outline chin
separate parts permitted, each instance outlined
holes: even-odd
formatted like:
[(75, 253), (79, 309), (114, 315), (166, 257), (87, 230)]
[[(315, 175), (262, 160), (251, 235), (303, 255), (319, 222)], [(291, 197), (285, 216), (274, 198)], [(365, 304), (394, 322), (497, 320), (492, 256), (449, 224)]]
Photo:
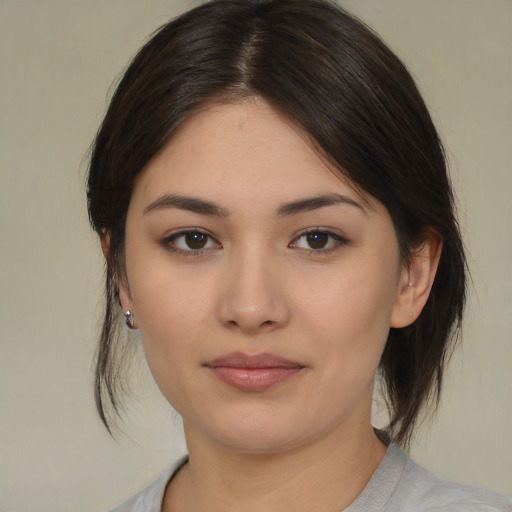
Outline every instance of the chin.
[(318, 424), (308, 425), (298, 421), (292, 425), (287, 426), (283, 424), (278, 428), (269, 429), (265, 428), (232, 429), (225, 435), (219, 435), (216, 440), (224, 447), (241, 454), (254, 455), (275, 455), (299, 451), (315, 445), (319, 440), (334, 433), (330, 425), (324, 425), (323, 430)]
[[(195, 422), (196, 428), (201, 429), (202, 434), (218, 445), (236, 452), (247, 454), (276, 454), (290, 449), (301, 444), (300, 440), (305, 438), (304, 432), (297, 432), (297, 427), (302, 425), (301, 431), (303, 431), (304, 423), (299, 418), (293, 419), (274, 411), (271, 415), (270, 412), (258, 414), (253, 411), (232, 415), (225, 413), (216, 417), (212, 414), (202, 426)], [(187, 421), (185, 420), (185, 432), (187, 429)]]
[(270, 432), (254, 431), (252, 432), (230, 432), (230, 435), (224, 437), (218, 440), (226, 447), (241, 454), (254, 455), (273, 455), (285, 452), (302, 445), (298, 440), (291, 441), (290, 433), (282, 433)]

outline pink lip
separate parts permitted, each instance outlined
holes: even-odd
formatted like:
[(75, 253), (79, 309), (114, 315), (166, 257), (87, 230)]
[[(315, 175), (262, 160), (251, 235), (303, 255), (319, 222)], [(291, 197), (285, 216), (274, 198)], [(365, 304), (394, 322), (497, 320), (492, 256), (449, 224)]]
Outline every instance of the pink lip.
[(235, 352), (221, 357), (209, 362), (204, 365), (218, 378), (227, 384), (237, 389), (244, 391), (262, 391), (270, 388), (291, 378), (305, 368), (302, 365), (267, 353), (251, 355), (239, 352)]

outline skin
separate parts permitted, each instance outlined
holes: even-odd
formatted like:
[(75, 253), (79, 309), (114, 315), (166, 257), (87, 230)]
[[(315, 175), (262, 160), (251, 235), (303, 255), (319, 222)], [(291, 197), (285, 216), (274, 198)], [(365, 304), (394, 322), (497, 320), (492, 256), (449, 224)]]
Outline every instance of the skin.
[[(428, 239), (406, 268), (401, 264), (395, 230), (386, 208), (374, 198), (356, 191), (329, 169), (300, 132), (259, 98), (239, 103), (213, 106), (188, 119), (164, 149), (149, 162), (136, 179), (126, 224), (125, 273), (120, 289), (121, 306), (132, 311), (152, 374), (166, 399), (182, 415), (190, 460), (167, 487), (163, 511), (229, 511), (342, 510), (361, 492), (387, 450), (376, 437), (369, 421), (374, 379), (390, 326), (401, 327), (414, 321), (425, 303), (435, 272), (441, 243)], [(235, 351), (250, 355), (268, 353), (295, 363), (301, 369), (284, 381), (263, 390), (242, 390), (225, 383), (206, 365), (213, 360)], [(333, 204), (296, 205), (307, 198), (343, 196)], [(215, 212), (205, 209), (182, 199), (192, 197), (218, 206)]]

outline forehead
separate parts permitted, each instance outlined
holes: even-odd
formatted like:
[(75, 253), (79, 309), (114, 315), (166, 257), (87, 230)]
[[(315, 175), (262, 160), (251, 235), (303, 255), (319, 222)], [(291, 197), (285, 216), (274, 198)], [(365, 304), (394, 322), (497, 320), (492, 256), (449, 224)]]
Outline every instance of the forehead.
[(368, 203), (369, 197), (358, 192), (337, 172), (325, 162), (306, 135), (290, 121), (281, 115), (260, 98), (251, 98), (242, 102), (212, 105), (195, 114), (185, 121), (163, 149), (147, 164), (136, 180), (134, 194), (149, 200), (162, 193), (177, 193), (201, 195), (212, 193), (215, 187), (218, 196), (235, 196), (246, 201), (263, 194), (267, 199), (287, 200), (286, 195), (308, 195), (332, 193), (343, 193)]

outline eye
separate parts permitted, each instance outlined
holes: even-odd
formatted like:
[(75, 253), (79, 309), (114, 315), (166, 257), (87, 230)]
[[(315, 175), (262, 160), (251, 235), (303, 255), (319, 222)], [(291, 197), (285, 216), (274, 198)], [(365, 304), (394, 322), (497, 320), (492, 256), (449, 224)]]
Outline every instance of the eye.
[(313, 249), (323, 249), (329, 244), (330, 238), (328, 234), (323, 232), (311, 232), (313, 233), (308, 233), (301, 238), (304, 238), (308, 246)]
[(346, 239), (336, 234), (329, 231), (317, 229), (313, 229), (304, 233), (290, 243), (290, 246), (295, 248), (308, 250), (314, 252), (324, 252), (334, 250), (348, 243)]
[(175, 252), (188, 253), (196, 254), (207, 250), (221, 247), (220, 243), (208, 234), (202, 231), (193, 229), (193, 230), (180, 231), (168, 237), (163, 240), (163, 245), (168, 249)]

